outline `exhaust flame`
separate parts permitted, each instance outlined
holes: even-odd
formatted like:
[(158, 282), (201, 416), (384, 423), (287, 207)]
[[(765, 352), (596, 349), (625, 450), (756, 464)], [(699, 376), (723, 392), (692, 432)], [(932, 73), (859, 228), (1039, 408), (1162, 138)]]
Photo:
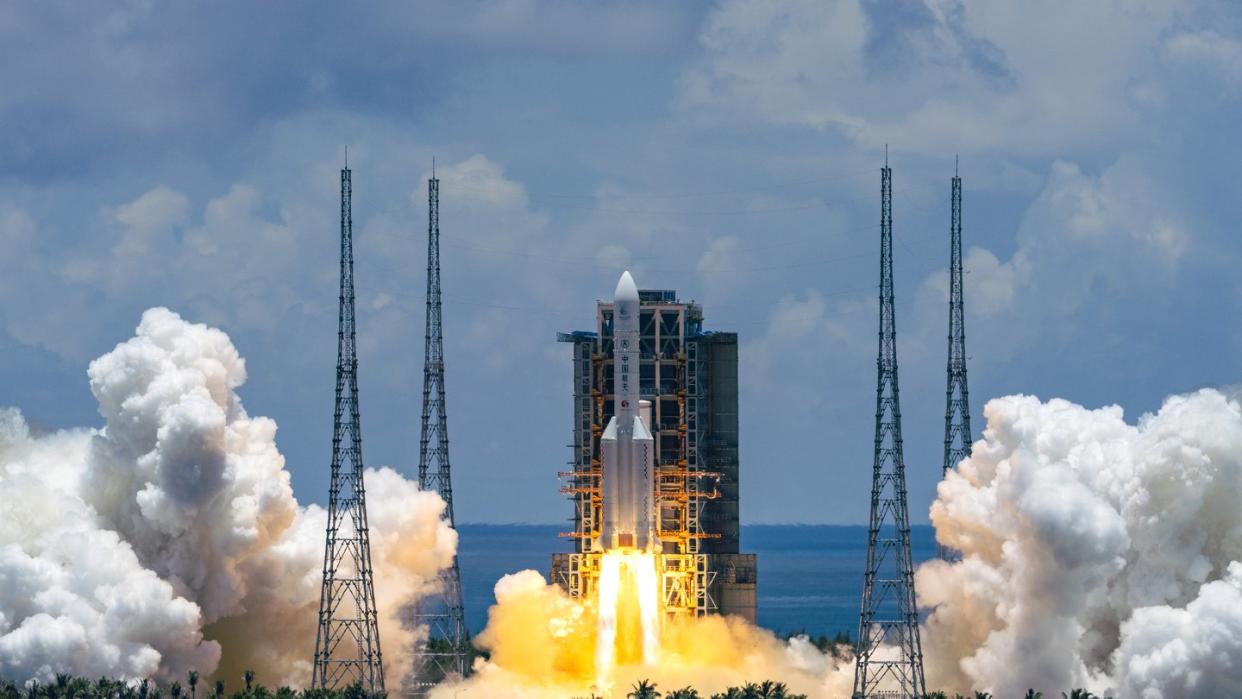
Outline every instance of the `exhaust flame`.
[[(705, 697), (731, 686), (773, 679), (786, 683), (791, 692), (815, 699), (839, 699), (850, 696), (853, 664), (845, 649), (837, 649), (840, 657), (820, 651), (805, 636), (783, 641), (770, 632), (736, 617), (714, 615), (665, 617), (661, 609), (645, 618), (657, 622), (646, 627), (655, 635), (645, 637), (656, 655), (645, 660), (640, 595), (645, 590), (651, 604), (660, 602), (657, 568), (658, 556), (632, 551), (611, 553), (615, 595), (597, 595), (589, 600), (572, 598), (531, 569), (503, 577), (495, 586), (496, 604), (489, 610), (487, 628), (475, 638), (476, 645), (491, 656), (476, 661), (471, 677), (435, 687), (431, 699), (561, 699), (592, 696), (623, 699), (637, 681), (645, 679), (657, 684), (662, 692), (691, 685)], [(600, 637), (600, 616), (603, 608), (615, 609), (614, 626), (616, 633), (607, 644)], [(608, 675), (601, 679), (601, 645), (607, 648)]]
[(602, 557), (598, 591), (596, 630), (596, 668), (597, 684), (607, 687), (617, 664), (630, 664), (640, 661), (644, 664), (653, 665), (659, 661), (661, 607), (656, 555), (632, 550), (606, 552)]

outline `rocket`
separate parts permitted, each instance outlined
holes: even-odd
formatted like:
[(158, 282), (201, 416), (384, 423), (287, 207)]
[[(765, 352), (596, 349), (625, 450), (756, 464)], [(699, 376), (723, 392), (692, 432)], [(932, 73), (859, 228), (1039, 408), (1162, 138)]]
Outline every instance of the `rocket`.
[(614, 415), (608, 423), (601, 440), (603, 523), (600, 544), (604, 551), (623, 548), (651, 551), (656, 550), (654, 491), (654, 442), (650, 427), (651, 413), (649, 401), (640, 401), (640, 373), (639, 328), (640, 303), (637, 287), (627, 270), (622, 274), (614, 293), (613, 316), (613, 362)]

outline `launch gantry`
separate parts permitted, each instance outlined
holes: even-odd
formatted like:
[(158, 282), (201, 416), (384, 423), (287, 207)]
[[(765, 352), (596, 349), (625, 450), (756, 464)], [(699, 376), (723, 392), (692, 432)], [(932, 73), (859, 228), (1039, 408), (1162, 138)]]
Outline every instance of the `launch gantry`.
[[(663, 608), (667, 616), (700, 616), (716, 610), (710, 591), (715, 575), (702, 542), (722, 536), (705, 531), (702, 515), (705, 502), (717, 497), (720, 473), (709, 469), (700, 458), (701, 375), (706, 369), (698, 337), (686, 337), (701, 329), (701, 313), (696, 305), (676, 303), (674, 298), (654, 298), (663, 292), (644, 292), (641, 340), (643, 398), (651, 401), (651, 430), (656, 442), (655, 495), (657, 533)], [(576, 413), (581, 419), (575, 430), (575, 470), (560, 473), (567, 482), (561, 491), (572, 497), (575, 507), (575, 531), (565, 534), (575, 540), (575, 552), (568, 554), (562, 582), (572, 597), (592, 599), (596, 594), (600, 571), (603, 512), (601, 445), (605, 426), (614, 413), (612, 313), (614, 304), (598, 304), (600, 334), (578, 332), (560, 339), (574, 343), (574, 376)]]

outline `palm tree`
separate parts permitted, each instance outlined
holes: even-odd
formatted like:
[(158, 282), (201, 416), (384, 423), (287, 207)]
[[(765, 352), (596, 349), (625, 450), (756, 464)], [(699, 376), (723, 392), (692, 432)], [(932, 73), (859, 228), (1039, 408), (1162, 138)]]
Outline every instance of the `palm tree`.
[(741, 689), (737, 687), (729, 687), (724, 692), (713, 695), (712, 699), (743, 699), (743, 694)]
[(196, 699), (196, 688), (200, 674), (196, 671), (191, 670), (187, 674), (187, 682), (191, 691), (191, 699)]
[(1043, 696), (1041, 692), (1037, 692), (1033, 689), (1029, 689), (1024, 698), (1025, 699), (1043, 699)]
[(697, 690), (688, 686), (683, 688), (670, 691), (666, 694), (664, 699), (701, 699), (700, 695)]
[(1071, 690), (1069, 694), (1062, 692), (1063, 699), (1098, 699), (1094, 694), (1087, 690), (1079, 688), (1076, 688)]
[(992, 695), (988, 692), (976, 691), (975, 694), (975, 699), (992, 699)]
[(926, 695), (926, 699), (949, 699), (946, 693), (942, 691), (934, 691)]
[(761, 695), (767, 699), (795, 699), (796, 695), (791, 696), (786, 684), (782, 682), (764, 681), (760, 686), (761, 691), (766, 693)]
[(138, 694), (140, 699), (147, 699), (149, 692), (149, 680), (145, 678), (140, 681), (138, 690)]
[(643, 679), (633, 685), (631, 692), (626, 695), (629, 699), (658, 699), (663, 695), (657, 689), (655, 684)]

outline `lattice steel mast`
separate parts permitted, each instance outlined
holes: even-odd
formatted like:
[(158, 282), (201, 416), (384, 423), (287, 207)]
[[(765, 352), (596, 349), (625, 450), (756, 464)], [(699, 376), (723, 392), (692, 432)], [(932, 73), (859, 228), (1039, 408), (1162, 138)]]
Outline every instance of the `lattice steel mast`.
[(318, 688), (341, 688), (360, 681), (369, 692), (384, 691), (384, 679), (374, 591), (365, 496), (358, 396), (355, 330), (351, 199), (352, 195), (351, 172), (347, 165), (341, 172), (340, 284), (339, 298), (338, 347), (329, 503), (319, 618), (315, 650), (312, 686)]
[(880, 697), (922, 698), (926, 693), (914, 587), (901, 426), (895, 332), (892, 250), (891, 172), (886, 159), (882, 175), (880, 316), (875, 444), (867, 563), (857, 642), (853, 698)]
[[(968, 393), (964, 321), (963, 280), (963, 269), (961, 247), (961, 180), (955, 167), (951, 190), (951, 242), (949, 320), (944, 455), (942, 478), (971, 453), (972, 442)], [(955, 559), (956, 553), (941, 545), (940, 556), (947, 560)]]
[[(426, 305), (425, 357), (419, 469), (420, 489), (437, 491), (446, 504), (446, 518), (455, 527), (453, 507), (445, 399), (443, 343), (441, 317), (441, 285), (439, 239), (439, 180), (434, 176), (434, 167), (428, 186), (429, 208)], [(415, 623), (428, 626), (428, 633), (416, 650), (413, 689), (416, 695), (425, 695), (433, 686), (447, 677), (469, 674), (470, 640), (465, 622), (458, 562), (455, 555), (451, 566), (440, 573), (437, 593), (419, 603)]]

